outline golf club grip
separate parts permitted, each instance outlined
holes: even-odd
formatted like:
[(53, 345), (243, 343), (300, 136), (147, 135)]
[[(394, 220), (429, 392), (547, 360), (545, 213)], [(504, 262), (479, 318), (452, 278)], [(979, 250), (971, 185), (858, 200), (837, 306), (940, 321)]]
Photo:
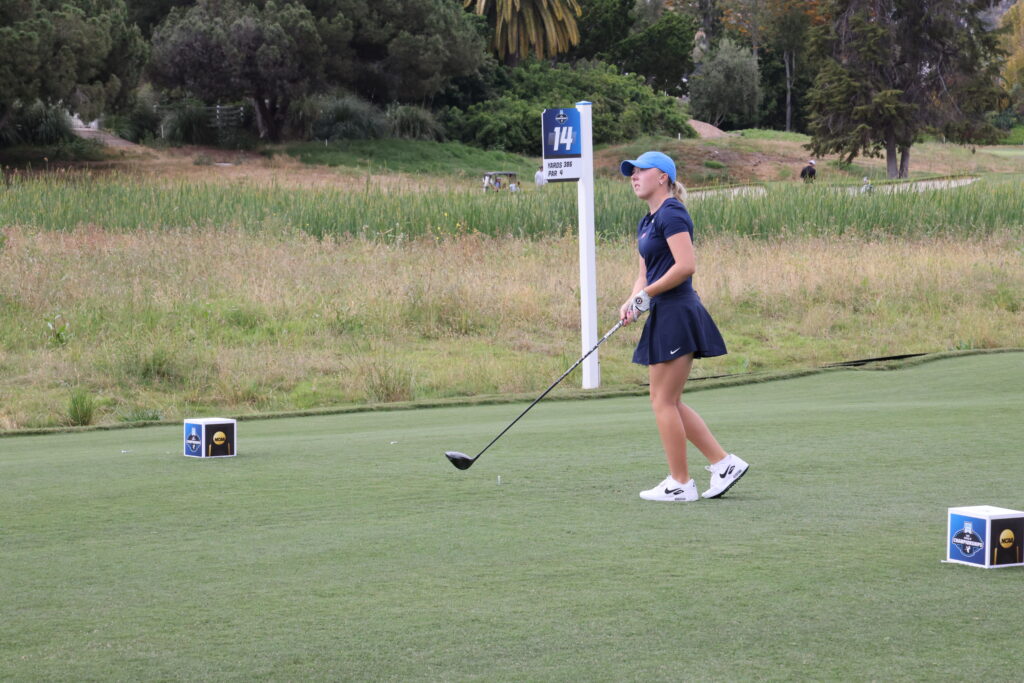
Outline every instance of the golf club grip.
[(580, 358), (538, 397), (486, 446), (479, 452), (474, 460), (479, 457), (487, 450), (532, 408), (539, 402), (590, 355), (605, 341), (624, 324), (621, 320), (601, 337), (595, 345)]

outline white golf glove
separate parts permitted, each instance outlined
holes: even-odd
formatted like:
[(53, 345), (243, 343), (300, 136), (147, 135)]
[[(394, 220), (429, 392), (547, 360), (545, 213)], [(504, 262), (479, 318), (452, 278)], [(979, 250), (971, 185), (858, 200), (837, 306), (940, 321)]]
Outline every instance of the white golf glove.
[(650, 302), (650, 298), (644, 290), (641, 291), (628, 299), (622, 306), (620, 310), (620, 318), (626, 325), (638, 319), (642, 312), (649, 309)]
[(631, 300), (631, 306), (636, 314), (636, 317), (639, 317), (639, 313), (649, 311), (651, 298), (646, 291), (647, 290), (641, 289), (638, 293), (633, 296)]

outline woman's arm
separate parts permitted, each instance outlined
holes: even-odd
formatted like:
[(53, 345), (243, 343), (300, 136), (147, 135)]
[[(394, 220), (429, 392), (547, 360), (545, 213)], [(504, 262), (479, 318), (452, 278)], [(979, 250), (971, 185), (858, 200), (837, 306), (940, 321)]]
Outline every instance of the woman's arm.
[(691, 238), (689, 232), (679, 232), (666, 239), (675, 262), (673, 266), (658, 280), (643, 287), (651, 297), (658, 295), (679, 286), (694, 274), (696, 269), (695, 254)]
[(647, 285), (646, 270), (646, 264), (642, 256), (638, 256), (638, 275), (634, 283), (631, 294), (631, 298)]

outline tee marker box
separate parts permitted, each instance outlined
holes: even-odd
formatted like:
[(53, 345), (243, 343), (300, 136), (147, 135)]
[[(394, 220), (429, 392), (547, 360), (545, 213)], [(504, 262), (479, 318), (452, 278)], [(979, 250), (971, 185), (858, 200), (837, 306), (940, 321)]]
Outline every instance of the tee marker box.
[(1024, 565), (1024, 511), (983, 505), (948, 508), (947, 525), (947, 551), (946, 562), (957, 563), (987, 568), (999, 568)]
[(236, 419), (211, 417), (187, 419), (184, 422), (184, 455), (190, 457), (204, 458), (215, 457), (231, 457), (237, 455), (237, 423)]

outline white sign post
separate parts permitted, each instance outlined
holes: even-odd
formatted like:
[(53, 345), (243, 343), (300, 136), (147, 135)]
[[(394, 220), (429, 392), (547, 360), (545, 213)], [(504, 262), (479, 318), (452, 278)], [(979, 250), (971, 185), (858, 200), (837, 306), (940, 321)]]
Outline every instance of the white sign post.
[[(594, 218), (594, 187), (592, 141), (592, 106), (588, 101), (577, 102), (575, 109), (546, 109), (542, 115), (542, 141), (545, 178), (550, 182), (578, 182), (578, 198), (581, 322), (581, 346), (583, 355), (596, 346), (598, 338), (597, 314), (596, 259)], [(600, 387), (600, 371), (598, 354), (596, 350), (582, 363), (582, 388), (587, 389)]]

